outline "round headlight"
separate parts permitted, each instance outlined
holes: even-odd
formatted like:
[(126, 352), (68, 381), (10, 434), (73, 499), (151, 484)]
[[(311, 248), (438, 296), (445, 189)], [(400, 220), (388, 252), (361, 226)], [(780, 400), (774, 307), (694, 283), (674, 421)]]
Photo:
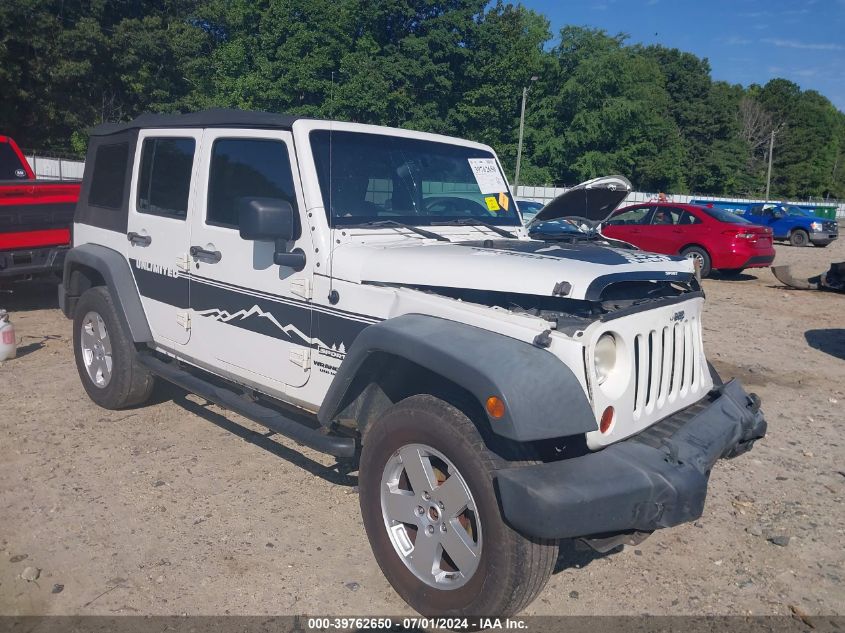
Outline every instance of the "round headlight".
[(615, 367), (617, 354), (617, 347), (615, 339), (612, 334), (606, 333), (600, 337), (595, 346), (594, 351), (594, 364), (597, 377), (597, 381), (599, 385), (603, 384)]

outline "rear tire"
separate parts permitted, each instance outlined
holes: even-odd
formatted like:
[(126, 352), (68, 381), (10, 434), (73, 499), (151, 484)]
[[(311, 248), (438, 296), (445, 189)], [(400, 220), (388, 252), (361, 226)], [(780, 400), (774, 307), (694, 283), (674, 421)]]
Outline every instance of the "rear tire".
[(155, 384), (154, 376), (137, 361), (135, 347), (124, 330), (109, 292), (105, 287), (99, 286), (87, 290), (80, 298), (75, 308), (73, 323), (73, 340), (75, 360), (82, 384), (90, 398), (101, 407), (108, 409), (119, 409), (140, 404), (148, 400)]
[(432, 395), (414, 395), (394, 405), (367, 428), (360, 460), (359, 489), (363, 522), (377, 562), (393, 588), (413, 609), (426, 616), (468, 617), (513, 615), (526, 607), (540, 593), (550, 577), (558, 552), (557, 541), (531, 539), (515, 531), (503, 521), (493, 483), (496, 468), (505, 463), (487, 448), (473, 423), (462, 411)]
[(797, 247), (804, 247), (809, 245), (809, 236), (807, 232), (801, 229), (795, 229), (790, 235), (789, 240), (791, 245)]
[(711, 259), (707, 251), (700, 247), (696, 246), (690, 246), (681, 251), (681, 256), (694, 260), (698, 259), (700, 262), (701, 277), (705, 278), (710, 276), (712, 270), (711, 265)]

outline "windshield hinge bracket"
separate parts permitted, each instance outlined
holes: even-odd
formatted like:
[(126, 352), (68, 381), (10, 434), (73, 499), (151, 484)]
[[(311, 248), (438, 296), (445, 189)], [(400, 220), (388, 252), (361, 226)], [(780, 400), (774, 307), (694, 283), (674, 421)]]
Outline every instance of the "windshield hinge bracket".
[(290, 280), (290, 289), (292, 293), (306, 299), (312, 299), (312, 291), (311, 280), (308, 278), (296, 278)]
[(538, 347), (545, 348), (550, 347), (552, 342), (551, 336), (551, 330), (546, 330), (536, 336), (533, 340), (533, 344)]
[(553, 296), (559, 296), (564, 297), (569, 295), (572, 289), (571, 283), (566, 281), (562, 281), (555, 284), (552, 293)]

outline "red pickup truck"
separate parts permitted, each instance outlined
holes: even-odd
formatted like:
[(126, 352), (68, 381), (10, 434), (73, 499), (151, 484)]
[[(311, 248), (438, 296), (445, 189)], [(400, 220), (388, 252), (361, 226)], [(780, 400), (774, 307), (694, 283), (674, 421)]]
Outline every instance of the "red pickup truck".
[(73, 216), (80, 189), (80, 182), (38, 180), (23, 154), (13, 139), (7, 136), (0, 135), (0, 285), (40, 277), (61, 276), (65, 254), (70, 245)]

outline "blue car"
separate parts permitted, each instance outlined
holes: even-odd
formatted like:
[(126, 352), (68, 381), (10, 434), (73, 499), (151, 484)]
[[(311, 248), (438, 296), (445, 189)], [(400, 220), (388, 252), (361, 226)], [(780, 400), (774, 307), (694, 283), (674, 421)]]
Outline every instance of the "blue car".
[(538, 202), (534, 200), (516, 199), (515, 201), (522, 216), (523, 222), (526, 226), (531, 222), (541, 209), (545, 206), (544, 203)]
[(740, 216), (756, 224), (772, 228), (774, 240), (787, 240), (794, 246), (805, 246), (812, 244), (823, 248), (838, 238), (838, 226), (836, 221), (814, 216), (811, 212), (794, 205), (774, 203), (751, 204)]

